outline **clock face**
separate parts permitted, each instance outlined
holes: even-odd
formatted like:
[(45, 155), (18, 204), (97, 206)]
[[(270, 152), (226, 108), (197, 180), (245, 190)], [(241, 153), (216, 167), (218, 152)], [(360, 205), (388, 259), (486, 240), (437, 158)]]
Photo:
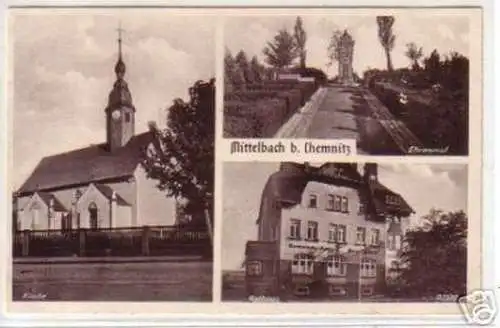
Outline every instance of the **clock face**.
[(120, 118), (121, 116), (121, 112), (118, 110), (116, 110), (112, 112), (112, 118), (116, 120)]

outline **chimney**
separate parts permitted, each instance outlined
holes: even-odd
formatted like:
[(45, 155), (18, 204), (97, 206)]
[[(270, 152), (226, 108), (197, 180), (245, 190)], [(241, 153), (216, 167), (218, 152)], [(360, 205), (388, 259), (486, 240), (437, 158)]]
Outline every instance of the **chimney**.
[(369, 182), (374, 181), (378, 181), (378, 168), (376, 163), (365, 163), (364, 168), (364, 173), (363, 177), (365, 181)]

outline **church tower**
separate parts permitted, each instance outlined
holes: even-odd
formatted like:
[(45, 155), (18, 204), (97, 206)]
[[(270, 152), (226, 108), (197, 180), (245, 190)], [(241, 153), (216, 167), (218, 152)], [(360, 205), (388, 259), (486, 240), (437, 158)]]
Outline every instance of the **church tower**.
[(116, 80), (109, 95), (108, 104), (105, 110), (106, 116), (106, 122), (107, 144), (111, 152), (126, 145), (131, 138), (135, 133), (135, 107), (133, 106), (131, 94), (124, 78), (126, 68), (122, 58), (122, 48), (121, 29), (119, 29), (118, 46), (118, 59), (114, 69), (116, 76)]

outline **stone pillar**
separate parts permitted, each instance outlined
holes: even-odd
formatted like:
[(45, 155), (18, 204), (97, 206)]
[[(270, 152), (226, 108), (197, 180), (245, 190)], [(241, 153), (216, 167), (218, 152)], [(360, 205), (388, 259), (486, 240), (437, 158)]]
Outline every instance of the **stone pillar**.
[(143, 226), (142, 233), (142, 252), (141, 252), (143, 256), (149, 256), (150, 252), (149, 245), (150, 232), (150, 228), (147, 226)]
[(117, 219), (116, 215), (117, 209), (117, 195), (115, 191), (113, 191), (112, 195), (111, 200), (110, 217), (109, 228), (113, 228), (113, 227), (117, 226), (116, 219)]
[(52, 197), (49, 202), (48, 217), (48, 228), (49, 230), (53, 228), (55, 228), (54, 219), (55, 221), (54, 208), (54, 200)]

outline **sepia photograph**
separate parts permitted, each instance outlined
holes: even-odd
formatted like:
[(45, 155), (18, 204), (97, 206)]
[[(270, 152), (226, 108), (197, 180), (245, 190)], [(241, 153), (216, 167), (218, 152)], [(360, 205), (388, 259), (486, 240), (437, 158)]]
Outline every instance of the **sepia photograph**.
[(209, 16), (171, 13), (167, 10), (116, 9), (66, 9), (17, 9), (9, 14), (9, 37), (11, 44), (11, 102), (9, 106), (13, 124), (11, 140), (12, 153), (10, 177), (12, 192), (12, 296), (14, 301), (168, 301), (212, 302), (213, 217), (215, 102), (214, 20)]
[(223, 167), (222, 270), (222, 302), (454, 302), (467, 293), (467, 266), (468, 216), (467, 203), (468, 183), (467, 164), (340, 163), (286, 163), (224, 162)]
[(467, 155), (469, 150), (469, 50), (470, 46), (469, 19), (467, 12), (451, 14), (435, 9), (432, 13), (409, 10), (383, 16), (370, 14), (348, 15), (263, 15), (230, 17), (225, 20), (224, 33), (225, 50), (224, 67), (224, 116), (223, 129), (225, 138), (297, 138), (355, 140), (358, 154), (376, 155)]

